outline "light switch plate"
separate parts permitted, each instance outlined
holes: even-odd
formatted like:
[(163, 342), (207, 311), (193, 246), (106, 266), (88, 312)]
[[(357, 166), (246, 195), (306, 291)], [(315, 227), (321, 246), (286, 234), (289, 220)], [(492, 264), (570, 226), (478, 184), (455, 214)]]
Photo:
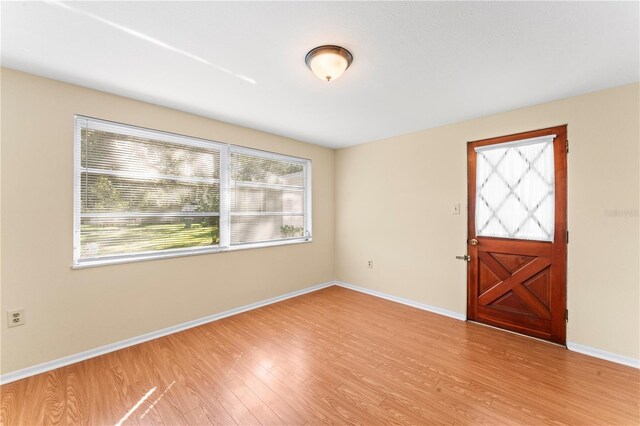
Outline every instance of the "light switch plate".
[(454, 203), (453, 206), (452, 215), (460, 215), (461, 213), (461, 207), (460, 203)]

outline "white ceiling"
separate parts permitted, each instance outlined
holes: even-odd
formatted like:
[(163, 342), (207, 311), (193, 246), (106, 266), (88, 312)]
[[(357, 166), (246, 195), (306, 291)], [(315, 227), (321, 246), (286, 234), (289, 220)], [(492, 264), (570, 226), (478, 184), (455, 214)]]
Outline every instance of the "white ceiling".
[[(1, 2), (2, 65), (8, 67), (334, 148), (343, 147), (633, 82), (639, 80), (639, 2), (584, 2), (214, 2), (81, 2), (65, 3)], [(304, 65), (306, 51), (320, 44), (339, 44), (354, 54), (353, 66), (338, 80), (328, 83), (318, 80)]]

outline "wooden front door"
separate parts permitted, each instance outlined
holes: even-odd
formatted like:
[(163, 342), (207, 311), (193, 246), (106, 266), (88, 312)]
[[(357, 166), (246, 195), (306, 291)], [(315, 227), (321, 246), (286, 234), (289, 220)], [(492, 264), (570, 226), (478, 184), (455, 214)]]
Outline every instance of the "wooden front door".
[(566, 221), (567, 197), (566, 158), (566, 126), (551, 128), (468, 143), (468, 319), (562, 344), (566, 341), (566, 263), (568, 238)]

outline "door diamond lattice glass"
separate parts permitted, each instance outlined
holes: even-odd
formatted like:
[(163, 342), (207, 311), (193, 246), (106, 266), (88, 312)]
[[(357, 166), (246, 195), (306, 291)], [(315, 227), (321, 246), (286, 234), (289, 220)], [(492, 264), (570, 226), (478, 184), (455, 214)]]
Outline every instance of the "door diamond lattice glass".
[(555, 188), (553, 142), (555, 135), (475, 148), (477, 153), (476, 176), (476, 210), (475, 220), (477, 236), (547, 241), (553, 241), (554, 233)]

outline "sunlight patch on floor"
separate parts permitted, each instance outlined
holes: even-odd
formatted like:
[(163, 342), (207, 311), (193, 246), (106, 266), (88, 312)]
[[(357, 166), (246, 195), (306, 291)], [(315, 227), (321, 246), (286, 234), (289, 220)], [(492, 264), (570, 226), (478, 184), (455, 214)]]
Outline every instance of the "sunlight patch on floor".
[(116, 426), (121, 426), (142, 403), (155, 391), (157, 387), (154, 387), (148, 391), (127, 413), (116, 423)]

